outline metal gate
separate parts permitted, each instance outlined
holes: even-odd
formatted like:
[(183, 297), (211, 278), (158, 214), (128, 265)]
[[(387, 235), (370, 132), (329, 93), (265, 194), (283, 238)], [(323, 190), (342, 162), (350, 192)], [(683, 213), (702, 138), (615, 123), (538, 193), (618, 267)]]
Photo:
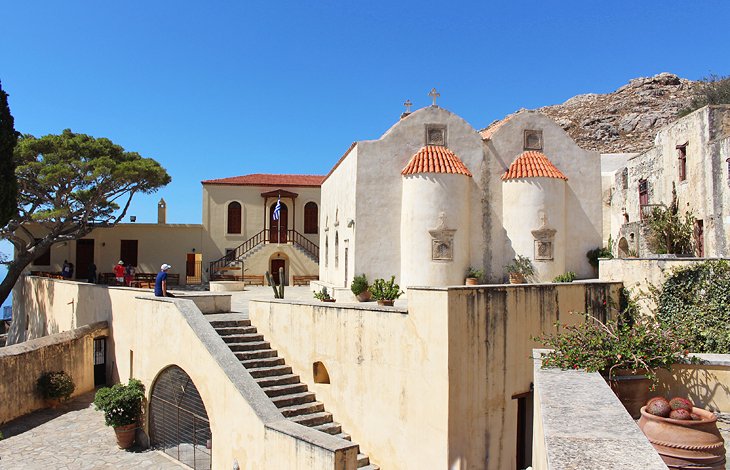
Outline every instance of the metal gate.
[(211, 470), (211, 453), (212, 439), (208, 417), (204, 405), (196, 387), (187, 373), (177, 366), (170, 366), (160, 374), (153, 386), (150, 403), (150, 435), (152, 447), (162, 451), (194, 469)]

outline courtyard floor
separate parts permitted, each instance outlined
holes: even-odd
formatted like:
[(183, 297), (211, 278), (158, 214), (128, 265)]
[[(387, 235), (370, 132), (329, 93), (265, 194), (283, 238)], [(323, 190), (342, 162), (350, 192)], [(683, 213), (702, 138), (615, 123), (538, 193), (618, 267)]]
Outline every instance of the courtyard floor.
[(95, 411), (92, 402), (94, 393), (89, 393), (80, 396), (56, 409), (46, 409), (37, 411), (0, 426), (4, 439), (0, 440), (0, 468), (4, 470), (57, 469), (113, 469), (128, 468), (151, 469), (177, 469), (188, 468), (157, 451), (149, 450), (137, 450), (125, 451), (118, 448), (113, 429), (104, 425), (103, 412)]

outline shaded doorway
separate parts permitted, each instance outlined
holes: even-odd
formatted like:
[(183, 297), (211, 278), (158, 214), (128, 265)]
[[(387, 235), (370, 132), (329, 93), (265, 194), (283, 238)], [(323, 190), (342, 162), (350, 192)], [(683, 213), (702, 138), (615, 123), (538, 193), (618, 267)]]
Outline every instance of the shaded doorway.
[(186, 284), (200, 284), (202, 281), (202, 254), (198, 253), (188, 253), (186, 256)]
[(149, 410), (150, 422), (150, 437), (151, 447), (161, 451), (194, 469), (211, 470), (211, 458), (212, 438), (208, 416), (198, 390), (187, 373), (178, 366), (171, 366), (160, 373), (152, 387)]
[(696, 258), (697, 257), (703, 258), (705, 256), (704, 239), (704, 231), (703, 220), (695, 220), (694, 227), (695, 254)]
[(277, 203), (273, 203), (270, 207), (270, 216), (269, 225), (270, 229), (269, 240), (272, 243), (287, 243), (288, 215), (288, 209), (285, 203), (281, 203), (280, 208), (280, 216), (278, 221), (274, 219), (275, 214), (274, 211)]
[(74, 273), (74, 277), (77, 279), (85, 279), (88, 277), (89, 269), (94, 259), (94, 239), (78, 239), (76, 242), (76, 259)]
[(94, 338), (94, 386), (106, 385), (106, 337)]
[(288, 285), (287, 279), (288, 277), (286, 271), (286, 261), (283, 259), (276, 258), (271, 260), (270, 265), (270, 272), (272, 276), (274, 282), (278, 285), (280, 284), (279, 272), (279, 268), (284, 268), (284, 281), (285, 285)]
[(517, 400), (517, 420), (516, 453), (515, 457), (516, 461), (516, 468), (519, 470), (529, 468), (532, 463), (533, 414), (533, 386), (531, 383), (530, 391), (518, 394), (512, 396), (512, 399)]

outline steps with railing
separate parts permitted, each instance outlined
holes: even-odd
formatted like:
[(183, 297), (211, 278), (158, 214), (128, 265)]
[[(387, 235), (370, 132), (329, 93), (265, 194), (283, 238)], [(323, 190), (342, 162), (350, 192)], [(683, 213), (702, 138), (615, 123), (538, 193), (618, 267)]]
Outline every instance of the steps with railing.
[(263, 245), (272, 243), (289, 244), (300, 250), (313, 260), (314, 262), (319, 263), (319, 250), (318, 246), (294, 229), (290, 229), (279, 232), (267, 229), (262, 230), (222, 257), (210, 263), (209, 270), (211, 279), (215, 279), (221, 272), (227, 270), (233, 265), (240, 263), (241, 276), (243, 273), (243, 260), (256, 249)]

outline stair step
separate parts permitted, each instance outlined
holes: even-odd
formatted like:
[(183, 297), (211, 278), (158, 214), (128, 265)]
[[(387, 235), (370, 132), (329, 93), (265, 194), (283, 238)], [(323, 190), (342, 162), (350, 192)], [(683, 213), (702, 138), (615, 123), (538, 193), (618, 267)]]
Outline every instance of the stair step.
[(283, 395), (287, 395), (297, 393), (306, 392), (308, 389), (307, 385), (302, 383), (292, 383), (290, 384), (278, 385), (266, 387), (262, 387), (263, 391), (271, 398)]
[(326, 412), (320, 412), (303, 415), (295, 416), (288, 419), (303, 425), (310, 427), (327, 423), (328, 422), (332, 422), (332, 413)]
[(371, 464), (360, 467), (357, 467), (361, 470), (380, 470), (380, 467), (376, 465), (372, 464)]
[(283, 365), (285, 362), (283, 358), (279, 357), (267, 357), (263, 358), (256, 358), (244, 360), (239, 361), (248, 369), (267, 367), (271, 367), (279, 365)]
[(250, 334), (240, 334), (225, 336), (221, 336), (226, 343), (238, 343), (255, 342), (259, 342), (263, 341), (263, 335), (256, 333), (252, 333)]
[(300, 379), (299, 375), (289, 374), (282, 374), (284, 375), (272, 376), (266, 376), (257, 378), (255, 377), (256, 382), (258, 383), (260, 387), (265, 388), (277, 386), (281, 386), (289, 384), (295, 384), (299, 383)]
[(263, 350), (270, 349), (270, 343), (265, 341), (252, 341), (254, 342), (242, 343), (227, 343), (232, 352), (245, 351), (250, 351)]
[(316, 398), (315, 393), (306, 391), (308, 392), (295, 393), (273, 397), (272, 400), (276, 406), (280, 408), (295, 405), (313, 402), (317, 399)]
[(338, 437), (345, 440), (350, 441), (351, 441), (351, 437), (349, 434), (345, 433), (337, 433), (339, 434), (335, 434), (334, 437)]
[(249, 373), (255, 378), (278, 376), (292, 373), (292, 369), (291, 366), (277, 365), (279, 366), (255, 368), (248, 369)]
[(236, 357), (241, 361), (259, 358), (268, 358), (277, 356), (277, 351), (272, 349), (265, 349), (263, 350), (259, 350), (245, 351), (235, 352)]
[(324, 411), (324, 407), (323, 403), (314, 401), (312, 402), (288, 406), (279, 408), (279, 410), (284, 416), (288, 418), (296, 416), (307, 415)]
[(237, 335), (245, 334), (256, 333), (257, 331), (256, 327), (252, 326), (239, 326), (235, 327), (216, 327), (215, 329), (218, 333), (218, 334), (222, 336)]
[(315, 426), (312, 428), (328, 434), (335, 435), (341, 433), (341, 425), (336, 422), (331, 422)]
[(250, 320), (213, 320), (209, 323), (215, 328), (239, 327), (250, 326), (251, 324)]
[(358, 453), (357, 456), (357, 460), (358, 468), (361, 468), (366, 466), (369, 465), (369, 458), (366, 454)]

